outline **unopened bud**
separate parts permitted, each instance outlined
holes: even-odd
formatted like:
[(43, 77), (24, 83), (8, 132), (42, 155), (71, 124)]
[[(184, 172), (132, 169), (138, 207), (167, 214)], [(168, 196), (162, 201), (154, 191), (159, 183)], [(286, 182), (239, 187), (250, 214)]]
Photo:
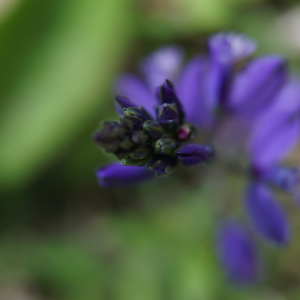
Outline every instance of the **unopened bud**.
[(126, 136), (119, 144), (120, 147), (125, 150), (129, 150), (134, 147), (135, 144), (132, 142), (129, 136)]
[(130, 157), (127, 158), (123, 159), (122, 158), (121, 164), (124, 166), (143, 166), (149, 163), (149, 162), (151, 158), (138, 159), (134, 159)]
[(141, 119), (135, 116), (129, 115), (124, 116), (120, 117), (120, 124), (121, 126), (125, 126), (127, 128), (127, 132), (131, 132), (134, 130), (141, 130), (142, 128), (143, 123)]
[(153, 149), (152, 148), (149, 144), (145, 143), (143, 144), (141, 144), (134, 148), (134, 150), (130, 153), (130, 157), (134, 159), (140, 159), (149, 157), (153, 153)]
[(124, 115), (127, 116), (134, 116), (140, 119), (144, 122), (148, 120), (149, 120), (149, 116), (143, 111), (137, 108), (133, 107), (128, 107), (130, 108), (125, 108), (124, 111)]
[(171, 157), (156, 157), (152, 159), (148, 165), (147, 168), (158, 176), (165, 175), (170, 173), (174, 171), (176, 166), (176, 159), (175, 159)]
[(164, 127), (169, 130), (172, 130), (178, 126), (179, 122), (179, 118), (177, 109), (175, 104), (164, 104), (158, 108), (157, 115), (157, 119), (160, 124)]
[(192, 166), (203, 163), (207, 163), (211, 162), (214, 158), (214, 153), (212, 147), (206, 145), (188, 144), (187, 144), (182, 146), (176, 151), (176, 155), (179, 162), (183, 165), (187, 167)]
[(182, 123), (184, 118), (183, 108), (182, 107), (181, 103), (178, 98), (175, 92), (173, 84), (168, 80), (165, 80), (164, 84), (160, 87), (160, 93), (161, 103), (163, 104), (165, 103), (172, 104), (174, 103), (177, 107), (177, 109), (179, 117), (179, 122)]
[(145, 143), (148, 140), (149, 136), (147, 133), (141, 130), (135, 130), (131, 135), (131, 139), (134, 143), (139, 144)]
[(131, 107), (137, 107), (131, 100), (125, 97), (121, 96), (116, 96), (115, 99), (115, 103), (116, 109), (119, 115), (123, 115), (124, 113), (124, 109)]
[(114, 153), (114, 154), (119, 160), (128, 158), (128, 157), (130, 153), (130, 152), (123, 149), (119, 149), (119, 150)]
[(155, 153), (161, 155), (171, 155), (177, 147), (176, 142), (173, 138), (167, 137), (163, 137), (155, 142)]
[(152, 120), (149, 120), (145, 122), (144, 121), (143, 128), (149, 135), (151, 139), (156, 140), (162, 137), (163, 133), (163, 129), (161, 125), (157, 122)]

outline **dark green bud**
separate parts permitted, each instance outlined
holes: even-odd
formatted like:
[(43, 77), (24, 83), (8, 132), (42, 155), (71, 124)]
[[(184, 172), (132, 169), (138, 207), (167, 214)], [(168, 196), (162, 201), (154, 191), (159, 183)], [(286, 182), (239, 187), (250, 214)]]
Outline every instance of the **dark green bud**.
[(102, 146), (105, 151), (105, 152), (110, 153), (115, 153), (119, 148), (119, 141), (117, 140), (113, 140), (115, 141), (112, 141), (108, 143), (107, 143)]
[(126, 150), (129, 150), (134, 147), (135, 144), (132, 142), (129, 136), (126, 136), (120, 143), (119, 141), (119, 145), (122, 149)]
[(124, 115), (127, 116), (134, 116), (140, 119), (144, 122), (148, 120), (149, 120), (149, 116), (143, 111), (139, 109), (134, 107), (129, 107), (131, 108), (125, 108), (124, 111)]
[(156, 140), (162, 137), (163, 133), (163, 129), (161, 125), (157, 122), (152, 120), (147, 120), (149, 121), (144, 122), (143, 127), (144, 130), (148, 133), (151, 138), (151, 139)]
[(121, 149), (119, 149), (119, 150), (114, 153), (114, 154), (119, 160), (128, 158), (130, 153), (131, 152)]
[(130, 157), (124, 159), (122, 159), (121, 164), (124, 166), (143, 166), (147, 164), (148, 164), (151, 159), (151, 157), (142, 159), (134, 159)]
[(118, 137), (118, 133), (119, 125), (117, 122), (113, 121), (105, 121), (107, 122), (103, 122), (103, 128), (95, 133), (93, 136), (93, 139), (96, 145), (101, 146), (105, 145), (105, 144), (109, 143), (114, 140)]
[(141, 119), (135, 116), (131, 115), (127, 115), (125, 116), (121, 116), (120, 119), (120, 125), (126, 127), (127, 131), (127, 132), (131, 132), (134, 130), (141, 130), (143, 125), (143, 123)]
[(167, 137), (163, 137), (155, 142), (155, 153), (161, 155), (171, 155), (177, 147), (176, 142), (173, 138)]
[(170, 157), (154, 157), (149, 163), (147, 166), (147, 170), (148, 169), (154, 173), (158, 177), (163, 176), (161, 175), (166, 175), (174, 171), (176, 167), (177, 163), (176, 158)]
[(141, 144), (134, 148), (134, 150), (130, 153), (130, 157), (134, 159), (140, 159), (148, 157), (152, 155), (153, 151), (153, 149), (149, 144), (145, 143), (143, 144)]
[(177, 109), (176, 104), (170, 104), (164, 103), (164, 104), (157, 108), (157, 120), (165, 129), (170, 130), (174, 130), (179, 124), (179, 117)]
[(141, 130), (135, 130), (131, 135), (131, 139), (134, 143), (139, 144), (145, 143), (148, 140), (149, 136), (147, 133)]

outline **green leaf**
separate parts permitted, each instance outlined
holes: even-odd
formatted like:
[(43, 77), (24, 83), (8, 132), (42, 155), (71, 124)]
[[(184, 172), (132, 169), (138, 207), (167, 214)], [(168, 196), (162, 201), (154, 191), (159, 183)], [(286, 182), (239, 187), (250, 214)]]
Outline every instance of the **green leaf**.
[[(10, 30), (14, 29), (14, 33), (23, 34), (28, 37), (28, 43), (34, 43), (35, 47), (29, 48), (23, 53), (21, 47), (11, 55), (4, 55), (11, 50), (8, 46), (3, 50), (3, 54), (0, 58), (0, 66), (6, 66), (0, 70), (0, 78), (5, 78), (5, 72), (11, 74), (10, 66), (15, 66), (14, 61), (25, 62), (23, 55), (28, 55), (29, 62), (23, 63), (22, 76), (16, 73), (10, 83), (10, 87), (5, 96), (5, 102), (0, 113), (0, 182), (4, 185), (13, 187), (17, 185), (24, 184), (34, 177), (43, 166), (50, 163), (52, 158), (64, 147), (69, 143), (91, 117), (95, 116), (109, 99), (101, 99), (101, 95), (106, 94), (111, 85), (112, 78), (122, 57), (126, 52), (132, 36), (131, 31), (130, 2), (126, 0), (105, 1), (91, 0), (65, 1), (58, 3), (48, 0), (45, 7), (56, 10), (52, 18), (48, 18), (48, 28), (45, 24), (45, 37), (35, 27), (42, 24), (40, 13), (46, 12), (39, 10), (41, 1), (26, 1), (22, 7), (23, 11), (15, 15), (11, 26), (6, 26), (0, 36), (0, 43), (7, 42)], [(31, 27), (27, 25), (28, 18), (32, 18)], [(38, 34), (40, 39), (35, 40), (32, 35)], [(2, 58), (12, 60), (3, 64)], [(31, 6), (30, 11), (26, 5)], [(14, 43), (11, 47), (15, 50)]]

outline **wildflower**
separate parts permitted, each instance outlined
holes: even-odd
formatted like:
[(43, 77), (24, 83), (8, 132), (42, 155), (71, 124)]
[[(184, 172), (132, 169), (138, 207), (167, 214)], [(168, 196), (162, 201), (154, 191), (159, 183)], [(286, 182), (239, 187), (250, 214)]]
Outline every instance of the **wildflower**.
[(225, 270), (226, 270), (230, 280), (240, 284), (247, 284), (252, 283), (258, 280), (259, 268), (259, 263), (258, 254), (256, 250), (254, 242), (247, 229), (237, 222), (228, 221), (221, 224), (218, 234), (218, 245), (217, 249), (219, 258), (222, 263)]
[[(115, 98), (115, 106), (121, 120), (104, 122), (101, 129), (93, 135), (96, 144), (122, 161), (99, 169), (96, 174), (101, 185), (105, 187), (116, 187), (139, 182), (153, 178), (153, 173), (158, 177), (165, 176), (177, 169), (178, 165), (188, 167), (215, 161), (223, 161), (223, 165), (232, 165), (242, 167), (243, 173), (251, 179), (245, 193), (245, 210), (252, 226), (265, 240), (273, 245), (284, 245), (288, 243), (290, 236), (288, 221), (284, 212), (271, 189), (274, 186), (290, 194), (299, 202), (300, 198), (300, 174), (297, 168), (282, 166), (281, 162), (298, 141), (300, 126), (300, 83), (289, 78), (285, 60), (277, 54), (250, 59), (256, 48), (255, 42), (241, 35), (220, 33), (208, 39), (208, 55), (193, 57), (186, 65), (182, 67), (183, 53), (179, 48), (169, 47), (156, 51), (142, 63), (141, 68), (144, 79), (129, 74), (120, 76), (115, 87), (120, 95)], [(252, 240), (244, 227), (238, 223), (224, 223), (218, 237), (219, 258), (227, 273), (234, 281), (254, 281), (258, 276), (258, 258)], [(195, 138), (203, 130), (208, 137), (203, 144), (197, 144)], [(245, 167), (245, 159), (249, 164)]]
[[(152, 119), (151, 115), (142, 107), (137, 105), (130, 100), (122, 96), (115, 97), (116, 106), (120, 117), (120, 122), (112, 121), (108, 121), (104, 122), (101, 129), (94, 134), (94, 142), (108, 153), (114, 154), (121, 162), (122, 166), (137, 166), (141, 167), (146, 166), (143, 177), (140, 169), (135, 172), (142, 176), (138, 177), (132, 176), (130, 182), (136, 180), (140, 181), (143, 178), (147, 179), (148, 169), (158, 177), (168, 175), (176, 169), (178, 162), (185, 166), (189, 166), (209, 162), (213, 160), (213, 151), (210, 145), (198, 145), (190, 143), (195, 136), (195, 129), (190, 125), (185, 122), (185, 114), (181, 103), (176, 94), (173, 86), (171, 82), (167, 80), (159, 87), (160, 93), (159, 97), (161, 104), (156, 109), (156, 120)], [(109, 182), (110, 184), (123, 185), (124, 181), (117, 180), (118, 176), (123, 176), (123, 173), (116, 174), (108, 171), (110, 167), (105, 167), (106, 172), (99, 170), (97, 176), (101, 175), (100, 182)], [(114, 180), (109, 180), (111, 175)], [(115, 164), (112, 168), (116, 169)]]

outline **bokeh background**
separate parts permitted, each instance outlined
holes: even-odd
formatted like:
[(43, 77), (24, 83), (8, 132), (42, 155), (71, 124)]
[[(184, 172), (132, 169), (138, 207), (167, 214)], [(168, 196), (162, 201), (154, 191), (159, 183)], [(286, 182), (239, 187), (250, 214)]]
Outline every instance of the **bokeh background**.
[[(196, 171), (179, 172), (167, 179), (152, 182), (136, 187), (111, 190), (98, 187), (94, 174), (96, 168), (111, 161), (112, 157), (103, 153), (92, 144), (91, 135), (101, 119), (115, 119), (112, 86), (117, 74), (126, 71), (134, 71), (140, 59), (158, 47), (167, 44), (178, 44), (184, 47), (188, 57), (205, 50), (205, 39), (215, 32), (229, 30), (245, 33), (257, 40), (260, 54), (272, 52), (280, 53), (286, 56), (292, 73), (300, 72), (300, 7), (297, 0), (155, 0), (151, 1), (117, 0), (0, 0), (0, 269), (0, 300), (201, 300), (252, 299), (271, 300), (300, 299), (300, 213), (290, 199), (280, 196), (291, 219), (294, 240), (287, 248), (279, 250), (262, 245), (262, 255), (266, 268), (263, 282), (253, 287), (237, 288), (227, 283), (215, 257), (215, 232), (220, 209), (229, 203), (237, 215), (242, 214), (240, 200), (246, 180), (213, 167)], [(296, 149), (289, 159), (297, 163), (300, 151)]]

